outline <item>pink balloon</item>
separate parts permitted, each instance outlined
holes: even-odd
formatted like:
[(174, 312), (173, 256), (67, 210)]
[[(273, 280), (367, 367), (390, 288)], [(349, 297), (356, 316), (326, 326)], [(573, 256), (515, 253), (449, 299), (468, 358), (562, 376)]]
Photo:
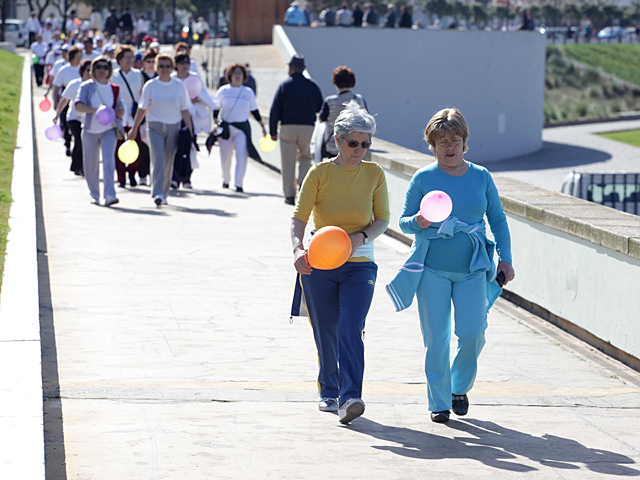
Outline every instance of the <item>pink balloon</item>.
[(105, 105), (101, 105), (96, 111), (95, 116), (98, 122), (102, 125), (108, 125), (114, 122), (116, 117), (115, 110), (110, 107)]
[(39, 108), (43, 111), (45, 112), (51, 109), (51, 104), (49, 100), (45, 97), (39, 104)]
[(188, 92), (190, 98), (194, 98), (198, 96), (202, 89), (202, 84), (200, 80), (195, 76), (190, 76), (184, 80), (184, 84)]
[(57, 124), (54, 123), (54, 124), (49, 127), (45, 129), (45, 135), (48, 140), (55, 141), (62, 137), (62, 131), (61, 127)]
[(448, 194), (442, 191), (435, 190), (426, 194), (422, 200), (420, 206), (420, 212), (423, 217), (431, 222), (441, 222), (448, 218), (452, 211), (452, 201)]

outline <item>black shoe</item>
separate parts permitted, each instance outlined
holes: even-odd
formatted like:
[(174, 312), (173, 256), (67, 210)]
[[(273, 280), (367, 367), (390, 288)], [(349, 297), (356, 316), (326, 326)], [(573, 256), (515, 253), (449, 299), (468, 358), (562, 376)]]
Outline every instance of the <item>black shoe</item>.
[(155, 202), (156, 206), (161, 206), (162, 202), (162, 198), (160, 196), (156, 196), (154, 199), (154, 204)]
[(244, 191), (242, 187), (236, 187), (236, 192), (239, 193), (243, 193)]
[(445, 423), (449, 421), (450, 416), (450, 412), (451, 411), (447, 410), (445, 411), (435, 412), (431, 412), (431, 420), (436, 423)]
[(295, 205), (295, 197), (286, 197), (284, 201), (285, 203), (286, 204), (291, 205)]
[(459, 416), (463, 416), (468, 413), (469, 403), (468, 398), (466, 394), (460, 395), (452, 394), (452, 409), (455, 414)]
[(83, 172), (80, 170), (76, 170), (78, 171), (74, 171), (74, 175), (79, 176), (83, 176)]
[(118, 187), (121, 188), (126, 188), (126, 186), (125, 182), (118, 182)]
[(130, 186), (132, 187), (136, 187), (137, 186), (137, 182), (134, 174), (130, 174), (129, 177)]
[(229, 188), (229, 184), (227, 183), (223, 183), (222, 187), (225, 189), (228, 189)]

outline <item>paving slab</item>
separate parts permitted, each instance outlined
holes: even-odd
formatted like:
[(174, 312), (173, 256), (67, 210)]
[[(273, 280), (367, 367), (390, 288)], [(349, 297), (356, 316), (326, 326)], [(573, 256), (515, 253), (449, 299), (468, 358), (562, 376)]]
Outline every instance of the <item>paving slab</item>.
[(409, 247), (387, 236), (376, 241), (378, 284), (365, 330), (366, 364), (363, 398), (367, 405), (364, 416), (343, 427), (334, 415), (317, 411), (317, 356), (308, 320), (288, 318), (295, 279), (288, 231), (292, 207), (284, 205), (279, 174), (253, 162), (248, 165), (244, 195), (222, 188), (218, 150), (200, 154), (200, 167), (193, 175), (194, 189), (173, 191), (168, 206), (155, 207), (146, 187), (118, 189), (120, 203), (110, 208), (90, 205), (85, 181), (71, 174), (62, 143), (46, 141), (43, 133), (51, 114), (36, 113), (39, 276), (47, 479), (284, 479), (525, 478), (557, 478), (576, 479), (640, 475), (640, 375), (501, 299), (489, 315), (489, 329), (468, 417), (454, 417), (448, 425), (433, 424), (428, 418), (421, 338), (416, 306), (397, 314), (382, 288), (405, 259)]

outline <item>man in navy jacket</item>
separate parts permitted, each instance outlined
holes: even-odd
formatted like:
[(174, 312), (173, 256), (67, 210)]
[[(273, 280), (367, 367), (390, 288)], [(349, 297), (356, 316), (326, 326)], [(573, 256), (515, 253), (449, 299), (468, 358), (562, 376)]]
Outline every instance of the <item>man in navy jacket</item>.
[[(323, 99), (320, 89), (316, 83), (302, 75), (306, 67), (303, 55), (294, 55), (289, 64), (289, 78), (280, 85), (275, 95), (270, 112), (270, 128), (271, 138), (275, 141), (280, 137), (280, 145), (284, 196), (286, 204), (295, 205), (296, 186), (295, 165), (297, 156), (299, 161), (297, 184), (301, 185), (311, 165), (312, 159), (310, 151), (310, 144), (313, 133), (316, 116), (323, 104)], [(278, 123), (280, 123), (280, 133), (278, 136)]]

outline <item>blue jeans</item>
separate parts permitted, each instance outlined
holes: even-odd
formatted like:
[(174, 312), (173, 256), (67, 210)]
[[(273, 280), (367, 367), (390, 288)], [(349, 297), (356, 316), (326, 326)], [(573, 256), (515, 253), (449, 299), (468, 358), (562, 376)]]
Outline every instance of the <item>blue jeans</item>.
[[(472, 389), (477, 373), (477, 361), (485, 342), (484, 333), (487, 327), (486, 272), (473, 273), (458, 273), (433, 270), (425, 267), (417, 292), (418, 305), (425, 350), (425, 370), (427, 381), (429, 411), (443, 411), (451, 408), (452, 394), (463, 395)], [(451, 317), (451, 306), (452, 300), (455, 310), (455, 333), (458, 338), (457, 349), (453, 362), (450, 363)]]
[(301, 275), (302, 283), (318, 353), (320, 369), (318, 379), (320, 397), (340, 398), (341, 406), (348, 398), (361, 398), (364, 368), (364, 346), (362, 338), (366, 317), (372, 301), (377, 273), (377, 265), (373, 262), (348, 262), (335, 270), (322, 270), (314, 269), (310, 275)]

